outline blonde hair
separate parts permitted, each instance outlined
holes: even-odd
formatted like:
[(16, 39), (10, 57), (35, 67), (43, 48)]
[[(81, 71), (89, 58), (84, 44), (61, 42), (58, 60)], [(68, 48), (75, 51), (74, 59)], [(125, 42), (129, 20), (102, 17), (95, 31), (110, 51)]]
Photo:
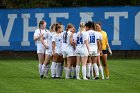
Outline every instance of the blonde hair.
[(85, 27), (85, 23), (83, 22), (80, 23), (80, 28), (84, 28)]
[(82, 22), (80, 24), (80, 33), (83, 31), (85, 31), (85, 24), (86, 23)]

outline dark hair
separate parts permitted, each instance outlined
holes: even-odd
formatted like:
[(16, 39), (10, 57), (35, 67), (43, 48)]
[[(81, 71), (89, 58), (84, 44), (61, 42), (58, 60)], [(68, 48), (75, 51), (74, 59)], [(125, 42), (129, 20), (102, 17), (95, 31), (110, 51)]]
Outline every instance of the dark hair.
[(96, 24), (93, 20), (92, 25), (92, 29), (95, 30), (95, 24)]
[(91, 28), (92, 27), (92, 23), (93, 22), (89, 21), (84, 25), (87, 27)]
[(42, 20), (39, 22), (39, 28), (47, 21)]

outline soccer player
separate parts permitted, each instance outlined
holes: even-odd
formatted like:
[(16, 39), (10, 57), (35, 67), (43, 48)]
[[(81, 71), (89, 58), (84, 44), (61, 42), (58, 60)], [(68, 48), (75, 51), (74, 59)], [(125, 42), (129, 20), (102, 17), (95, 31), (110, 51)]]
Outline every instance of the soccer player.
[(61, 34), (62, 36), (62, 40), (61, 51), (63, 55), (64, 67), (65, 75), (65, 79), (67, 76), (67, 56), (65, 51), (67, 46), (67, 42), (66, 37), (67, 39), (67, 28), (65, 32), (64, 30)]
[(93, 28), (94, 32), (95, 30), (98, 35), (99, 39), (98, 38), (100, 46), (100, 51), (98, 51), (98, 52), (97, 56), (98, 54), (97, 59), (97, 63), (99, 70), (100, 73), (102, 77), (100, 78), (104, 79), (104, 74), (102, 64), (100, 62), (100, 57), (102, 54), (102, 49), (101, 51), (102, 47), (102, 43), (101, 39), (102, 41), (102, 36), (100, 32), (97, 31), (95, 25), (97, 24), (94, 22), (92, 22), (92, 30)]
[[(73, 78), (76, 79), (76, 55), (74, 54), (72, 60), (72, 72), (74, 73)], [(75, 48), (75, 44), (74, 40), (75, 42), (76, 33), (76, 29), (75, 28), (71, 31), (73, 31), (73, 45), (74, 43), (73, 48), (74, 53), (75, 52), (76, 46)]]
[(63, 30), (61, 25), (57, 24), (55, 28), (56, 33), (57, 34), (53, 35), (52, 40), (52, 50), (53, 58), (52, 62), (51, 71), (52, 78), (56, 78), (54, 77), (59, 78), (60, 78), (60, 74), (62, 61), (62, 56), (63, 58), (61, 51), (61, 47), (62, 39), (61, 34), (62, 30)]
[(45, 48), (45, 58), (44, 63), (42, 69), (44, 77), (46, 77), (47, 79), (48, 75), (48, 74), (50, 66), (50, 60), (52, 56), (52, 36), (56, 33), (54, 29), (55, 28), (55, 24), (53, 24), (50, 29), (50, 31), (47, 31), (41, 39), (41, 41)]
[(74, 45), (73, 40), (74, 26), (73, 25), (69, 23), (67, 26), (67, 29), (65, 33), (65, 37), (62, 39), (66, 42), (66, 46), (64, 50), (66, 51), (64, 51), (67, 57), (67, 66), (66, 75), (66, 79), (69, 79), (70, 77), (70, 71), (71, 69), (73, 56), (74, 52), (73, 47)]
[(86, 32), (85, 31), (85, 24), (84, 23), (80, 23), (80, 31), (77, 33), (75, 41), (76, 47), (75, 53), (76, 55), (76, 78), (79, 80), (81, 80), (79, 76), (80, 68), (80, 63), (82, 63), (82, 72), (83, 78), (84, 80), (88, 80), (86, 77), (86, 66), (89, 53), (89, 52), (88, 37)]
[(38, 66), (39, 70), (40, 78), (43, 78), (42, 66), (44, 61), (44, 58), (45, 48), (42, 43), (41, 44), (40, 38), (43, 37), (43, 36), (46, 31), (45, 32), (46, 28), (46, 22), (43, 20), (42, 19), (39, 23), (39, 28), (35, 30), (34, 35), (34, 41), (36, 42), (37, 46), (37, 53), (39, 62)]
[[(103, 64), (106, 77), (106, 79), (109, 79), (109, 70), (107, 62), (107, 54), (109, 50), (109, 52), (112, 56), (112, 52), (110, 47), (108, 41), (107, 33), (106, 32), (102, 30), (102, 27), (100, 22), (98, 22), (97, 24), (96, 22), (96, 27), (97, 31), (99, 31), (102, 35), (102, 51), (103, 55), (101, 56), (102, 64)], [(108, 49), (108, 50), (107, 51), (107, 49)]]
[(95, 74), (95, 79), (99, 79), (99, 72), (97, 64), (97, 56), (99, 50), (100, 50), (99, 46), (100, 47), (98, 34), (92, 29), (92, 24), (93, 24), (90, 20), (89, 22), (85, 24), (87, 33), (88, 33), (89, 37), (88, 41), (89, 43), (89, 54), (88, 61), (89, 59), (87, 66), (88, 70), (87, 68), (87, 77), (90, 78), (90, 69), (91, 71), (90, 67), (92, 67), (91, 64), (92, 62), (93, 68), (91, 69), (94, 69), (96, 76)]

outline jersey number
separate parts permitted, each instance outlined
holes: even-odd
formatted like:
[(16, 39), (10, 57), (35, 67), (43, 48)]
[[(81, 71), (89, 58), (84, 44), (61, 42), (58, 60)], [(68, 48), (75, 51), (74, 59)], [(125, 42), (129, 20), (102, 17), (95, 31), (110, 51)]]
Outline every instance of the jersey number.
[(81, 37), (77, 37), (77, 44), (83, 44), (83, 38)]
[(90, 36), (90, 43), (95, 43), (95, 36)]

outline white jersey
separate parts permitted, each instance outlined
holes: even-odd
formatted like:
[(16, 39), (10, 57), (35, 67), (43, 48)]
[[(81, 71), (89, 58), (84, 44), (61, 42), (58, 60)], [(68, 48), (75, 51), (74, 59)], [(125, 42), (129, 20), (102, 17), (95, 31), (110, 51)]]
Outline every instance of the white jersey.
[(83, 33), (78, 32), (75, 37), (77, 47), (82, 47), (86, 46), (84, 42), (86, 40), (88, 40), (88, 36), (87, 32), (81, 32)]
[(87, 31), (87, 32), (89, 36), (88, 40), (89, 44), (89, 47), (90, 51), (97, 51), (98, 47), (97, 41), (99, 38), (99, 37), (98, 33), (93, 30), (91, 30)]
[(56, 34), (58, 33), (54, 34), (52, 38), (52, 42), (55, 42), (55, 50), (58, 50), (60, 53), (61, 49), (62, 39), (61, 34)]
[(83, 42), (86, 40), (88, 40), (88, 36), (87, 32), (80, 32), (82, 33), (78, 32), (75, 37), (77, 38), (75, 38), (76, 44), (76, 49), (74, 55), (77, 56), (82, 56), (80, 57), (84, 56), (88, 56), (88, 50), (85, 43)]
[(46, 42), (48, 42), (49, 30), (46, 30), (46, 31), (43, 36), (44, 37), (44, 41), (47, 46), (48, 43)]
[(44, 34), (45, 42), (45, 44), (48, 46), (50, 51), (52, 51), (52, 38), (55, 33), (56, 32), (52, 32), (48, 31)]
[[(36, 29), (34, 33), (34, 36), (38, 36), (37, 37), (41, 34), (45, 34), (47, 32), (45, 30), (37, 29)], [(39, 38), (36, 42), (37, 46), (37, 49), (45, 49), (45, 48), (41, 42)]]
[(72, 33), (73, 32), (69, 31), (67, 33), (67, 46), (68, 46), (72, 45), (70, 43), (70, 37)]

